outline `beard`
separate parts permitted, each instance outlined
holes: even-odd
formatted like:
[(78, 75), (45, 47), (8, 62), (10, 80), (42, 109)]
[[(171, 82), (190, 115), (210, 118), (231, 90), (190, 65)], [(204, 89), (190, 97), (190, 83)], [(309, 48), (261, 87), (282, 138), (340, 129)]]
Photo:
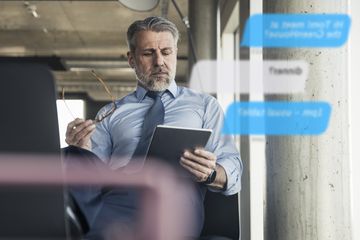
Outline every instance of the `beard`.
[[(156, 73), (152, 73), (149, 75), (147, 75), (139, 70), (136, 66), (135, 69), (135, 73), (138, 81), (147, 89), (151, 91), (165, 91), (170, 85), (174, 78), (175, 77), (173, 73), (164, 71), (164, 70), (159, 71), (161, 70), (156, 71)], [(161, 74), (158, 73), (161, 72)]]

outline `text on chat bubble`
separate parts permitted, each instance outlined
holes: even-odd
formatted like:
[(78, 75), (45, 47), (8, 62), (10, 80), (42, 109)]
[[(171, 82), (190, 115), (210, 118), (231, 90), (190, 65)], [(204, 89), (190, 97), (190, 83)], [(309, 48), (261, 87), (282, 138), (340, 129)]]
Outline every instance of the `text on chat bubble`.
[[(250, 92), (250, 62), (247, 60), (222, 60), (218, 61), (214, 60), (203, 60), (196, 63), (192, 70), (190, 80), (190, 88), (199, 91), (209, 93), (231, 94), (236, 93), (242, 93), (246, 94)], [(263, 86), (256, 87), (251, 91), (255, 93), (282, 94), (300, 93), (304, 92), (306, 79), (308, 78), (309, 66), (307, 62), (302, 60), (284, 61), (268, 60), (263, 62), (262, 66), (263, 70)]]
[(247, 22), (245, 28), (244, 36), (241, 43), (242, 46), (257, 47), (291, 47), (339, 47), (346, 43), (349, 33), (351, 21), (350, 17), (345, 14), (255, 14), (250, 17)]
[(328, 126), (331, 110), (331, 106), (325, 102), (292, 102), (275, 101), (271, 102), (235, 102), (229, 106), (226, 113), (223, 131), (224, 134), (250, 135), (318, 135), (324, 133)]

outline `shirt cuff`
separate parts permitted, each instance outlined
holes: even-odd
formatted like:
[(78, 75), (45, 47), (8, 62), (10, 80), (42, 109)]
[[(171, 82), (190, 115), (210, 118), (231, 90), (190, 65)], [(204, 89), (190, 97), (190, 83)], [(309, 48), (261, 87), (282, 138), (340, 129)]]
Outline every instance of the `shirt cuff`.
[(218, 161), (217, 164), (219, 164), (225, 171), (226, 176), (227, 180), (224, 189), (217, 189), (209, 187), (209, 190), (213, 192), (220, 192), (227, 196), (235, 194), (239, 192), (241, 187), (240, 176), (240, 169), (237, 169), (234, 163), (226, 161)]

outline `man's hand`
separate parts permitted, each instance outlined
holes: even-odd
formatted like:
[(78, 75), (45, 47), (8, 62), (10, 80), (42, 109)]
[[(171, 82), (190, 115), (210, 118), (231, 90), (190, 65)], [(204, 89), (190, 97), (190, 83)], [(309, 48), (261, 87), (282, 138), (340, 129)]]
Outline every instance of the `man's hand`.
[(186, 151), (183, 154), (180, 160), (180, 164), (192, 174), (195, 178), (197, 182), (202, 182), (206, 181), (208, 177), (209, 177), (213, 170), (217, 171), (216, 179), (213, 183), (208, 185), (215, 188), (222, 189), (224, 188), (227, 180), (225, 171), (220, 165), (216, 164), (216, 159), (217, 161), (216, 155), (210, 152), (203, 149), (197, 148), (194, 152)]
[(67, 144), (75, 146), (89, 150), (91, 150), (91, 143), (90, 138), (95, 129), (95, 123), (91, 120), (85, 120), (77, 118), (76, 119), (68, 124), (66, 134), (66, 138), (65, 140)]

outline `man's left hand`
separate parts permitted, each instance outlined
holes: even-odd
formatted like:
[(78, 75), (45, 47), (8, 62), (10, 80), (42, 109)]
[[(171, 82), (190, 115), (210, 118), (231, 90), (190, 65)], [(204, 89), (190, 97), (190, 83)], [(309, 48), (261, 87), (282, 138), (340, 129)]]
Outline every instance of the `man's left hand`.
[(210, 152), (203, 149), (198, 148), (193, 152), (191, 152), (187, 150), (184, 152), (180, 160), (180, 164), (192, 174), (198, 182), (203, 182), (207, 180), (211, 173), (215, 170), (216, 166), (216, 155)]

